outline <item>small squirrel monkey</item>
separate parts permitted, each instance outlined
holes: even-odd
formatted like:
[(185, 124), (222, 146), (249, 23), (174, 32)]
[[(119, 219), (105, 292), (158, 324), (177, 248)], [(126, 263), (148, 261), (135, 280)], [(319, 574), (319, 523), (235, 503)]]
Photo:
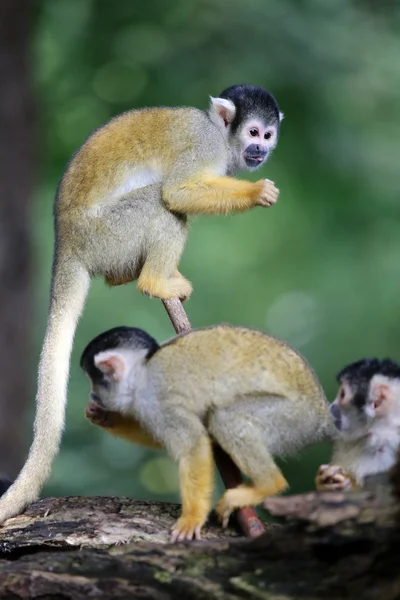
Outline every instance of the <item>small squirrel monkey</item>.
[(334, 440), (333, 465), (321, 465), (316, 478), (316, 486), (318, 490), (326, 491), (330, 490), (343, 491), (362, 486), (366, 477), (387, 471), (395, 464), (400, 443), (400, 366), (391, 360), (363, 359), (347, 366), (338, 375), (339, 391), (330, 409), (338, 434)]
[(185, 245), (188, 230), (187, 217), (198, 214), (221, 214), (244, 211), (256, 206), (269, 207), (277, 201), (278, 191), (271, 181), (263, 179), (253, 183), (231, 177), (241, 168), (252, 171), (264, 164), (277, 144), (282, 116), (274, 97), (262, 88), (249, 85), (234, 85), (212, 99), (208, 111), (191, 108), (153, 108), (131, 111), (117, 117), (93, 132), (72, 158), (59, 184), (55, 202), (55, 244), (49, 313), (38, 373), (37, 404), (33, 443), (27, 460), (17, 480), (0, 500), (0, 523), (23, 510), (25, 506), (38, 497), (42, 486), (49, 476), (53, 460), (57, 454), (64, 424), (70, 356), (77, 322), (82, 311), (92, 277), (103, 277), (111, 287), (137, 280), (138, 289), (149, 296), (165, 299), (190, 297), (192, 286), (178, 271), (178, 264)]
[(84, 350), (80, 363), (91, 382), (91, 401), (86, 413), (91, 420), (115, 434), (132, 441), (166, 449), (179, 464), (180, 489), (182, 501), (182, 515), (175, 526), (172, 535), (173, 540), (200, 538), (200, 532), (210, 510), (213, 485), (212, 439), (220, 445), (251, 482), (226, 491), (217, 505), (217, 512), (224, 526), (235, 509), (262, 503), (267, 497), (286, 489), (287, 483), (272, 456), (293, 453), (305, 445), (331, 435), (333, 426), (328, 404), (317, 378), (304, 359), (284, 342), (258, 331), (245, 328), (220, 325), (183, 334), (160, 346), (151, 336), (139, 329), (127, 327), (119, 327), (100, 334)]

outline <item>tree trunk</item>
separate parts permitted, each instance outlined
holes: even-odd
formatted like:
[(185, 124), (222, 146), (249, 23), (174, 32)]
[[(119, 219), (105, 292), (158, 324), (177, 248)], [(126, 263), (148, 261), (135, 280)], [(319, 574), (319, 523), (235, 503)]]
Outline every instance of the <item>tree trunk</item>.
[(265, 534), (254, 540), (240, 538), (234, 530), (223, 532), (213, 520), (205, 529), (203, 541), (169, 544), (169, 530), (180, 512), (178, 506), (133, 501), (123, 498), (81, 498), (45, 499), (35, 503), (21, 516), (10, 520), (0, 534), (0, 598), (83, 600), (89, 598), (115, 599), (196, 600), (250, 599), (259, 600), (314, 600), (321, 599), (394, 600), (400, 597), (400, 573), (397, 565), (400, 548), (400, 531), (398, 523), (398, 505), (392, 498), (387, 487), (378, 487), (373, 491), (350, 493), (316, 493), (270, 500), (270, 510), (276, 514), (289, 515), (292, 522), (283, 526), (269, 525)]
[(0, 474), (15, 475), (20, 469), (23, 457), (23, 416), (28, 392), (29, 382), (25, 374), (29, 363), (29, 341), (27, 333), (31, 328), (30, 261), (31, 252), (29, 234), (30, 221), (29, 217), (30, 199), (32, 191), (32, 132), (33, 114), (28, 72), (28, 50), (29, 0), (1, 0), (0, 5), (0, 79), (1, 83), (0, 106), (0, 181), (1, 187), (0, 210), (0, 345), (1, 349), (0, 372)]

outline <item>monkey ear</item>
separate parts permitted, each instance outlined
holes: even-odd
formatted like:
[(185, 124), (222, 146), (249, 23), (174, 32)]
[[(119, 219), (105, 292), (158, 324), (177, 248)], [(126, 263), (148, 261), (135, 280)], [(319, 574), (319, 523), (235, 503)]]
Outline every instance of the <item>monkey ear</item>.
[(236, 113), (236, 107), (232, 101), (224, 98), (214, 98), (210, 96), (210, 114), (218, 117), (223, 120), (226, 127), (233, 121)]
[(120, 354), (114, 351), (105, 351), (97, 354), (94, 358), (94, 362), (96, 367), (104, 374), (115, 381), (119, 382), (123, 379), (126, 369), (126, 364), (124, 360)]
[(279, 112), (279, 117), (280, 123), (285, 117), (285, 116), (283, 112)]
[(389, 410), (392, 404), (394, 398), (393, 393), (390, 387), (387, 383), (375, 383), (371, 382), (371, 397), (376, 415), (382, 415), (386, 414)]

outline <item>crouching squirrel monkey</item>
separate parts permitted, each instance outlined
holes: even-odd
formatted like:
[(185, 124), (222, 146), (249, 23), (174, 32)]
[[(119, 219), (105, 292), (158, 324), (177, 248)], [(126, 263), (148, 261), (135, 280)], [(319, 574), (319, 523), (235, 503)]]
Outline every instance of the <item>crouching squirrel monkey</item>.
[[(293, 453), (301, 447), (330, 435), (333, 427), (328, 404), (317, 378), (304, 359), (284, 342), (256, 330), (220, 325), (183, 334), (160, 346), (150, 335), (137, 328), (119, 327), (100, 334), (85, 348), (80, 363), (91, 381), (91, 402), (87, 410), (87, 416), (110, 432), (135, 442), (162, 447), (179, 463), (180, 490), (182, 501), (182, 514), (172, 533), (172, 540), (200, 538), (200, 532), (210, 510), (213, 484), (212, 440), (220, 445), (251, 482), (226, 491), (218, 503), (216, 511), (225, 527), (234, 509), (258, 504), (268, 497), (285, 489), (287, 483), (272, 456)], [(98, 411), (95, 402), (111, 413)]]
[(0, 522), (19, 513), (27, 504), (38, 497), (58, 451), (64, 422), (70, 356), (77, 322), (83, 309), (91, 277), (104, 277), (108, 284), (114, 286), (137, 280), (138, 289), (150, 296), (164, 299), (189, 297), (192, 290), (190, 283), (177, 271), (187, 234), (187, 217), (196, 214), (221, 214), (243, 211), (256, 206), (268, 207), (276, 202), (279, 192), (270, 180), (260, 180), (254, 183), (232, 178), (239, 168), (254, 170), (265, 162), (277, 144), (282, 115), (273, 96), (257, 86), (237, 85), (227, 89), (211, 101), (208, 112), (192, 108), (154, 108), (130, 111), (115, 118), (92, 134), (72, 158), (59, 184), (55, 202), (55, 244), (49, 314), (38, 374), (37, 404), (33, 443), (27, 460), (17, 480), (0, 500)]
[(365, 477), (388, 471), (396, 463), (400, 441), (400, 366), (391, 360), (363, 359), (347, 366), (338, 374), (339, 390), (337, 396), (330, 408), (338, 433), (334, 442), (333, 465), (321, 465), (316, 478), (316, 487), (320, 490), (338, 490), (343, 491), (362, 487)]

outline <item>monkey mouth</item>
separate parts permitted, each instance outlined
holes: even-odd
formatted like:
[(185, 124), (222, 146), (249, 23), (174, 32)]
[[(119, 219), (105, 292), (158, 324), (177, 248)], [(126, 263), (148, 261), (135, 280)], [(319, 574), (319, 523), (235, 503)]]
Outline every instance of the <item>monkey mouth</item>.
[(258, 167), (265, 161), (267, 154), (268, 153), (264, 153), (264, 154), (251, 155), (247, 154), (244, 155), (244, 159), (248, 167)]

